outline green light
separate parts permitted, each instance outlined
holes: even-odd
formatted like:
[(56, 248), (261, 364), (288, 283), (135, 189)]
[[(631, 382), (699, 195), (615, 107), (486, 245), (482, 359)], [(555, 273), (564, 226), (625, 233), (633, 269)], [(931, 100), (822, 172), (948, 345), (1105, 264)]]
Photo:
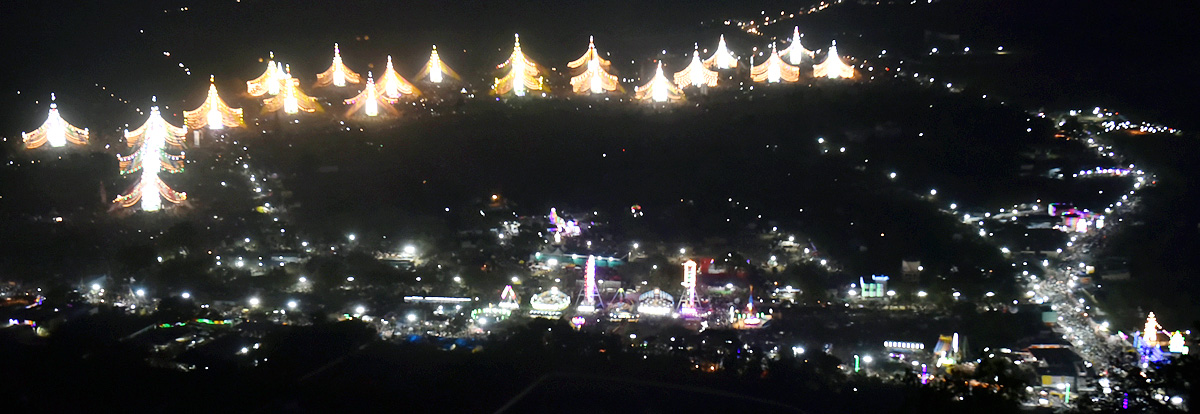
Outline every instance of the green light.
[(859, 355), (855, 355), (854, 358), (854, 372), (856, 372), (856, 373), (860, 371), (860, 359)]
[(1069, 404), (1070, 400), (1070, 385), (1068, 382), (1066, 385), (1064, 397), (1064, 404)]

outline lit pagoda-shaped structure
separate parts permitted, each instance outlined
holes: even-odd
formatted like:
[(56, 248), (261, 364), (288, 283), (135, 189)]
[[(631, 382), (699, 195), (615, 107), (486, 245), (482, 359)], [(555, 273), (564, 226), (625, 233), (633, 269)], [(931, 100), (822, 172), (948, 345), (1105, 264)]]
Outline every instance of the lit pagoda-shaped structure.
[(387, 58), (386, 68), (377, 85), (378, 85), (383, 95), (389, 98), (396, 99), (406, 95), (415, 97), (420, 95), (420, 92), (407, 80), (401, 76), (395, 71), (393, 65), (392, 58), (389, 54)]
[(568, 67), (575, 70), (583, 70), (578, 74), (572, 77), (570, 81), (574, 94), (597, 94), (618, 91), (621, 87), (616, 76), (611, 74), (611, 62), (601, 58), (594, 45), (594, 39), (590, 37), (588, 49), (580, 58), (568, 63)]
[(758, 65), (753, 66), (751, 70), (751, 81), (758, 82), (776, 83), (783, 82), (797, 82), (799, 79), (799, 67), (787, 63), (780, 57), (777, 51), (773, 45), (771, 54), (766, 61)]
[(383, 88), (376, 85), (373, 80), (370, 73), (368, 73), (366, 87), (355, 97), (344, 101), (349, 107), (346, 116), (350, 117), (361, 110), (363, 115), (370, 117), (377, 117), (380, 113), (380, 109), (393, 116), (400, 114), (392, 105), (398, 101), (394, 98), (390, 98), (384, 93)]
[(683, 264), (684, 272), (684, 278), (682, 284), (684, 291), (682, 296), (679, 301), (679, 313), (686, 317), (695, 317), (699, 315), (698, 306), (699, 308), (699, 300), (696, 293), (697, 281), (697, 262), (689, 260)]
[(656, 72), (653, 78), (644, 85), (635, 88), (635, 99), (642, 100), (648, 100), (657, 103), (662, 103), (681, 100), (684, 98), (683, 91), (677, 87), (664, 75), (661, 60), (656, 67)]
[(172, 189), (158, 176), (160, 172), (175, 173), (182, 172), (184, 156), (182, 152), (178, 155), (170, 154), (167, 149), (182, 150), (185, 140), (187, 128), (170, 125), (161, 115), (157, 106), (153, 106), (148, 119), (143, 125), (132, 131), (126, 130), (124, 134), (128, 147), (137, 149), (128, 156), (118, 157), (121, 174), (126, 175), (140, 172), (140, 179), (129, 191), (113, 200), (114, 204), (123, 208), (138, 206), (144, 211), (150, 212), (160, 210), (164, 199), (173, 204), (178, 204), (186, 199), (186, 194)]
[(717, 48), (712, 56), (703, 61), (704, 65), (711, 69), (729, 69), (736, 68), (738, 64), (737, 58), (729, 51), (723, 36), (721, 34)]
[(334, 57), (331, 66), (324, 72), (317, 75), (317, 81), (313, 87), (320, 88), (332, 86), (337, 87), (343, 87), (349, 84), (361, 84), (363, 81), (362, 76), (354, 72), (345, 66), (340, 55), (340, 50), (339, 46), (336, 42), (334, 45)]
[(247, 82), (248, 94), (254, 97), (269, 95), (273, 96), (278, 94), (281, 89), (284, 76), (284, 71), (281, 63), (275, 62), (273, 52), (271, 52), (267, 63), (267, 67), (263, 74), (256, 78)]
[(219, 130), (227, 127), (232, 128), (244, 126), (242, 109), (229, 107), (218, 95), (214, 77), (210, 75), (210, 85), (206, 99), (198, 108), (188, 111), (184, 111), (185, 123), (188, 128), (198, 130), (206, 127), (212, 130)]
[(680, 88), (684, 88), (689, 86), (698, 87), (704, 86), (711, 87), (716, 87), (718, 80), (718, 72), (710, 69), (702, 62), (699, 56), (698, 45), (696, 45), (694, 51), (693, 56), (688, 66), (680, 72), (676, 72), (673, 77), (675, 85)]
[(799, 66), (804, 58), (812, 59), (814, 56), (814, 52), (803, 47), (800, 34), (797, 27), (795, 26), (791, 42), (788, 48), (781, 52), (781, 55), (786, 56), (789, 64)]
[(286, 114), (295, 114), (301, 111), (310, 113), (318, 111), (320, 108), (315, 98), (310, 97), (300, 90), (298, 81), (291, 77), (290, 73), (290, 69), (285, 69), (281, 85), (281, 89), (279, 94), (265, 100), (262, 109), (263, 113), (270, 113), (282, 110)]
[(434, 44), (429, 59), (422, 69), (415, 78), (419, 80), (426, 80), (432, 83), (442, 83), (446, 77), (461, 81), (461, 77), (442, 61), (439, 56), (436, 46)]
[(832, 79), (845, 78), (854, 78), (854, 71), (853, 67), (843, 62), (838, 54), (836, 46), (836, 42), (833, 42), (824, 61), (814, 65), (813, 77), (823, 77)]
[(540, 66), (523, 54), (520, 43), (519, 34), (514, 34), (514, 49), (508, 60), (496, 67), (500, 70), (508, 69), (503, 76), (495, 79), (491, 93), (498, 96), (510, 93), (516, 96), (525, 96), (528, 91), (546, 91), (543, 75), (543, 71)]
[(1154, 313), (1150, 312), (1145, 323), (1142, 333), (1143, 338), (1142, 342), (1148, 346), (1159, 346), (1158, 336), (1158, 332), (1162, 327), (1158, 324), (1157, 319)]
[(47, 143), (54, 148), (62, 147), (69, 143), (76, 145), (87, 145), (89, 138), (89, 131), (85, 128), (81, 129), (72, 125), (64, 120), (59, 113), (56, 102), (56, 96), (51, 93), (51, 101), (47, 119), (39, 128), (27, 133), (22, 133), (22, 139), (27, 149), (33, 149), (41, 147)]

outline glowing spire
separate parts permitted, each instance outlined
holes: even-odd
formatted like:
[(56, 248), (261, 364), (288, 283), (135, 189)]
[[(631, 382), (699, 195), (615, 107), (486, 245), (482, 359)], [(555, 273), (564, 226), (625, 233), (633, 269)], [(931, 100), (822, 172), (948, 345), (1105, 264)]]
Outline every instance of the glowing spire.
[(399, 114), (392, 105), (398, 100), (388, 97), (374, 82), (370, 72), (368, 72), (367, 83), (366, 87), (355, 97), (344, 101), (345, 104), (349, 106), (346, 116), (349, 117), (355, 113), (362, 109), (365, 116), (372, 117), (378, 116), (380, 108), (392, 115), (397, 115)]
[(699, 58), (698, 43), (695, 47), (692, 59), (687, 67), (681, 71), (674, 74), (673, 78), (676, 86), (683, 88), (690, 86), (699, 87), (703, 85), (710, 87), (716, 87), (718, 80), (718, 73), (707, 68)]
[(241, 108), (230, 108), (219, 96), (215, 84), (215, 78), (210, 74), (210, 85), (206, 99), (198, 108), (188, 111), (184, 111), (185, 125), (194, 130), (206, 127), (213, 130), (218, 130), (227, 127), (239, 127), (244, 126)]
[(426, 79), (430, 82), (435, 83), (442, 83), (446, 77), (461, 81), (459, 75), (455, 72), (442, 61), (439, 56), (435, 45), (433, 45), (429, 60), (420, 72), (416, 75), (415, 79)]
[(390, 98), (399, 98), (403, 95), (408, 95), (419, 96), (420, 92), (407, 80), (400, 76), (394, 69), (390, 54), (387, 58), (386, 67), (379, 84), (381, 93)]
[(683, 264), (684, 276), (682, 284), (686, 290), (680, 302), (680, 313), (685, 316), (695, 316), (698, 314), (697, 307), (698, 301), (696, 293), (697, 279), (697, 266), (696, 262), (689, 260)]
[(713, 55), (708, 59), (703, 62), (709, 69), (727, 69), (736, 68), (738, 63), (737, 58), (729, 51), (723, 36), (721, 34), (717, 48)]
[(130, 148), (137, 147), (133, 154), (118, 158), (122, 175), (141, 172), (139, 181), (126, 193), (114, 199), (113, 203), (125, 208), (140, 204), (142, 211), (156, 211), (161, 209), (163, 198), (176, 205), (186, 199), (186, 194), (174, 191), (158, 177), (160, 172), (176, 173), (182, 171), (184, 155), (173, 155), (165, 151), (169, 148), (181, 150), (186, 136), (187, 128), (170, 125), (161, 115), (157, 106), (152, 106), (148, 119), (142, 126), (132, 131), (126, 130), (124, 136)]
[(501, 294), (499, 306), (500, 308), (512, 310), (519, 307), (519, 299), (511, 285), (506, 285)]
[(281, 94), (272, 97), (264, 100), (264, 104), (262, 109), (263, 113), (270, 113), (278, 111), (282, 109), (285, 114), (296, 114), (302, 110), (309, 113), (318, 111), (320, 107), (315, 98), (309, 96), (299, 89), (299, 82), (290, 76), (290, 66), (283, 71), (283, 77)]
[(598, 306), (604, 306), (601, 299), (595, 277), (595, 256), (589, 256), (585, 266), (584, 286), (579, 296), (577, 311), (581, 313), (590, 313), (595, 311)]
[(281, 67), (274, 60), (273, 52), (270, 52), (270, 58), (267, 64), (267, 68), (262, 75), (252, 80), (247, 81), (248, 93), (252, 96), (256, 97), (266, 95), (278, 95), (283, 79)]
[(789, 47), (780, 54), (788, 56), (788, 62), (793, 65), (800, 65), (804, 57), (812, 58), (815, 52), (805, 49), (801, 43), (801, 36), (798, 30), (798, 27), (795, 27), (793, 33), (792, 39)]
[(502, 76), (495, 79), (491, 93), (498, 96), (506, 94), (511, 91), (516, 96), (525, 96), (527, 91), (546, 91), (543, 75), (539, 65), (531, 60), (522, 52), (519, 38), (519, 34), (514, 34), (514, 49), (508, 60), (496, 67), (502, 70), (508, 66), (508, 71)]
[(348, 83), (355, 84), (359, 84), (363, 81), (361, 75), (352, 71), (344, 65), (340, 53), (339, 45), (336, 42), (334, 46), (335, 54), (331, 66), (324, 72), (317, 75), (317, 81), (314, 87), (327, 87), (331, 85), (337, 87), (344, 87)]
[(1143, 338), (1143, 343), (1149, 346), (1158, 346), (1158, 330), (1162, 328), (1157, 322), (1156, 315), (1152, 312), (1150, 312), (1147, 319), (1142, 332)]
[(751, 68), (751, 79), (755, 82), (760, 82), (777, 83), (782, 81), (791, 82), (797, 82), (799, 79), (799, 68), (783, 61), (780, 57), (776, 49), (773, 44), (771, 54), (766, 61)]
[(617, 91), (620, 87), (617, 77), (611, 74), (611, 65), (609, 61), (601, 58), (594, 45), (594, 41), (590, 37), (588, 49), (583, 56), (569, 63), (568, 67), (572, 69), (578, 69), (586, 65), (586, 69), (571, 78), (570, 82), (576, 95), (589, 93), (594, 94)]
[(824, 77), (832, 79), (843, 78), (854, 78), (854, 71), (853, 67), (843, 62), (838, 54), (836, 46), (836, 42), (833, 42), (824, 61), (818, 64), (814, 65), (814, 77)]
[(661, 61), (657, 64), (655, 76), (648, 82), (642, 86), (635, 88), (635, 99), (642, 100), (650, 99), (654, 102), (659, 103), (683, 99), (683, 91), (678, 88), (667, 79), (663, 72), (662, 63)]
[(75, 145), (87, 145), (89, 138), (89, 132), (87, 128), (81, 129), (66, 122), (60, 115), (55, 102), (56, 96), (52, 92), (50, 107), (46, 121), (39, 127), (33, 131), (26, 133), (22, 132), (22, 139), (27, 149), (39, 148), (47, 143), (56, 148), (65, 146), (68, 142)]

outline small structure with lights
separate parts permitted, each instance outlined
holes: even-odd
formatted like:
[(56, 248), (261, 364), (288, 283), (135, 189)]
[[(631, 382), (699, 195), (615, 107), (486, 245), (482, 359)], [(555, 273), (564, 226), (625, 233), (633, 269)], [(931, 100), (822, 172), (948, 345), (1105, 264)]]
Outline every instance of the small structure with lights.
[(815, 56), (815, 52), (804, 48), (801, 42), (801, 36), (798, 30), (798, 27), (795, 27), (791, 41), (788, 47), (781, 52), (781, 56), (786, 56), (788, 61), (791, 65), (799, 66), (805, 58), (811, 59)]
[(179, 204), (187, 198), (185, 193), (175, 191), (160, 179), (159, 172), (177, 173), (183, 171), (184, 153), (180, 151), (179, 155), (170, 154), (167, 149), (182, 150), (185, 140), (187, 128), (170, 125), (161, 115), (157, 106), (152, 106), (147, 121), (137, 129), (123, 132), (126, 142), (130, 148), (136, 148), (132, 154), (118, 158), (121, 175), (126, 175), (140, 172), (140, 179), (127, 192), (115, 198), (113, 202), (117, 207), (124, 208), (140, 206), (141, 210), (149, 212), (158, 211), (163, 207), (162, 200), (164, 199), (173, 204)]
[(184, 111), (185, 125), (192, 130), (199, 130), (205, 128), (212, 130), (217, 130), (228, 128), (244, 127), (242, 108), (231, 108), (220, 98), (215, 83), (215, 78), (210, 75), (210, 83), (205, 101), (197, 109)]
[(600, 296), (595, 276), (596, 260), (594, 256), (589, 255), (585, 265), (584, 282), (576, 301), (577, 305), (576, 312), (582, 314), (590, 314), (596, 312), (597, 309), (603, 309), (604, 303)]
[(414, 78), (418, 80), (424, 80), (434, 84), (440, 84), (446, 81), (446, 77), (454, 80), (461, 81), (461, 77), (441, 60), (437, 50), (436, 45), (433, 45), (429, 59), (418, 74)]
[(577, 94), (599, 94), (607, 92), (619, 92), (622, 88), (616, 76), (612, 74), (611, 62), (600, 57), (594, 43), (594, 38), (590, 37), (588, 49), (582, 56), (567, 64), (568, 68), (579, 72), (571, 77), (570, 82), (573, 92)]
[(644, 85), (635, 88), (635, 99), (645, 101), (650, 101), (656, 103), (663, 103), (679, 101), (684, 99), (683, 91), (677, 87), (664, 75), (661, 61), (658, 63), (654, 77)]
[(543, 76), (544, 72), (541, 66), (529, 59), (521, 50), (519, 35), (515, 34), (513, 51), (508, 60), (497, 66), (497, 69), (503, 71), (504, 75), (495, 79), (491, 94), (497, 96), (511, 94), (519, 97), (524, 96), (530, 91), (539, 91), (543, 92), (547, 90)]
[(382, 95), (392, 99), (398, 99), (405, 96), (416, 97), (420, 95), (420, 91), (406, 79), (399, 75), (395, 70), (393, 64), (392, 57), (388, 54), (385, 70), (377, 84)]
[(262, 113), (274, 113), (282, 110), (286, 114), (292, 115), (301, 112), (312, 113), (320, 110), (320, 106), (317, 101), (300, 90), (298, 81), (290, 76), (290, 68), (285, 67), (280, 93), (265, 100), (262, 109)]
[(672, 315), (676, 303), (674, 297), (668, 293), (658, 288), (655, 288), (638, 296), (637, 312), (642, 316), (660, 317)]
[(837, 51), (836, 42), (833, 42), (829, 49), (825, 60), (820, 63), (814, 65), (813, 77), (820, 78), (838, 79), (840, 78), (849, 79), (854, 77), (854, 68), (842, 61)]
[(48, 116), (45, 122), (35, 130), (27, 133), (22, 132), (22, 139), (26, 149), (35, 149), (47, 144), (54, 148), (62, 147), (69, 143), (82, 146), (88, 144), (89, 136), (89, 129), (75, 127), (63, 119), (58, 111), (55, 94), (52, 93)]
[(361, 113), (362, 116), (371, 117), (375, 117), (379, 116), (381, 110), (385, 113), (392, 116), (398, 116), (399, 112), (393, 106), (397, 101), (397, 99), (388, 97), (383, 88), (375, 84), (370, 72), (368, 72), (366, 87), (356, 96), (343, 102), (348, 106), (346, 117), (351, 117)]
[(696, 45), (690, 62), (687, 67), (673, 75), (675, 85), (680, 88), (693, 87), (716, 87), (718, 83), (719, 75), (716, 71), (709, 69), (701, 60), (699, 56), (698, 45)]
[(338, 43), (334, 43), (334, 56), (331, 66), (325, 71), (317, 75), (317, 80), (313, 87), (318, 88), (322, 88), (331, 86), (336, 87), (343, 87), (349, 84), (359, 84), (363, 83), (363, 79), (361, 75), (351, 70), (343, 63)]
[(782, 82), (794, 83), (799, 81), (800, 73), (799, 67), (785, 62), (780, 56), (773, 44), (771, 48), (771, 53), (767, 60), (758, 65), (753, 66), (751, 70), (751, 80), (755, 82), (777, 83)]
[(263, 74), (256, 78), (247, 82), (247, 90), (249, 95), (253, 97), (257, 97), (266, 95), (273, 96), (278, 94), (282, 89), (285, 76), (282, 63), (275, 62), (273, 52), (270, 52), (270, 56), (267, 63), (267, 67)]
[(567, 309), (571, 303), (571, 297), (556, 287), (551, 287), (550, 289), (533, 296), (530, 300), (530, 304), (532, 308), (530, 315), (536, 317), (557, 318), (562, 316), (563, 311)]
[(723, 35), (723, 33), (719, 39), (718, 45), (712, 56), (703, 61), (704, 65), (711, 69), (716, 70), (732, 69), (738, 67), (738, 58), (729, 51)]
[(696, 318), (701, 316), (699, 299), (696, 291), (697, 283), (697, 264), (694, 260), (689, 260), (683, 264), (683, 269), (684, 275), (681, 285), (685, 288), (679, 302), (679, 312), (681, 316), (688, 318)]

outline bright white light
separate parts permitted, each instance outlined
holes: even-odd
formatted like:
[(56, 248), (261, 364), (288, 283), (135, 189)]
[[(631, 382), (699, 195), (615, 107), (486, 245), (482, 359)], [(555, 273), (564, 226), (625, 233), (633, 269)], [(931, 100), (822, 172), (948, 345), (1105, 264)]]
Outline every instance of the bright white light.
[(249, 299), (249, 304), (254, 307), (256, 307), (261, 303), (260, 299), (256, 297), (253, 297)]
[(862, 361), (865, 363), (869, 363), (873, 362), (873, 357), (868, 355), (862, 357)]
[(995, 293), (990, 291), (985, 294), (986, 297), (994, 297), (995, 295)]
[(302, 276), (297, 280), (301, 283), (305, 283), (308, 281), (306, 277)]
[(409, 323), (416, 322), (418, 318), (417, 315), (413, 314), (408, 314), (406, 317), (406, 319)]
[(404, 253), (410, 255), (415, 254), (416, 250), (415, 246), (411, 245), (406, 245), (403, 250)]
[(930, 195), (932, 196), (936, 196), (937, 194), (937, 190), (935, 189), (931, 189), (929, 192)]
[(191, 298), (191, 294), (188, 292), (183, 292), (180, 296), (184, 299), (189, 299)]
[(356, 239), (356, 235), (354, 234), (350, 234), (347, 236), (349, 241), (355, 241)]
[(686, 253), (686, 248), (680, 248), (679, 253), (682, 255)]
[(637, 249), (639, 248), (639, 244), (635, 242), (635, 243), (632, 244), (633, 249)]
[(512, 283), (519, 283), (520, 280), (519, 279), (517, 276), (513, 276), (511, 279)]
[(546, 261), (546, 264), (550, 267), (554, 267), (558, 266), (559, 262), (556, 258), (551, 258)]
[(91, 285), (91, 289), (94, 291), (98, 291), (101, 289), (101, 285), (97, 283), (95, 283)]
[(793, 347), (792, 348), (793, 354), (796, 356), (801, 355), (805, 353), (805, 349), (803, 347), (799, 346), (795, 346)]
[(896, 172), (892, 172), (889, 174), (889, 178), (894, 180), (895, 179), (897, 178), (897, 174)]
[(461, 283), (462, 282), (462, 278), (459, 276), (455, 276), (453, 279), (453, 281), (457, 283)]
[(293, 309), (297, 308), (298, 304), (297, 302), (293, 300), (294, 301), (290, 301), (286, 304), (289, 309)]
[(927, 292), (923, 291), (919, 291), (917, 294), (917, 296), (923, 298), (928, 296)]
[(146, 292), (145, 291), (144, 289), (139, 289), (136, 291), (136, 295), (140, 297), (144, 297)]

